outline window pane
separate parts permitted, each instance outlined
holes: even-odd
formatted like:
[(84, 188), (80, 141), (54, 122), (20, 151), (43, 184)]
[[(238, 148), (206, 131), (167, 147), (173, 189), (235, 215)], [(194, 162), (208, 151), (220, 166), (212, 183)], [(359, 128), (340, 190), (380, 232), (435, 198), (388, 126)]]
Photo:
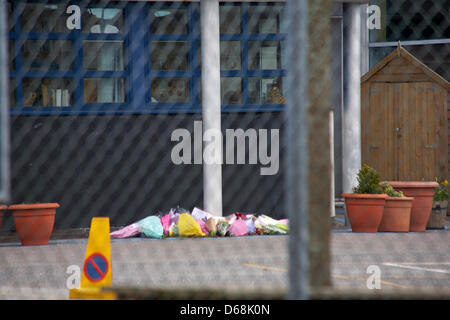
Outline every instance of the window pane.
[(284, 46), (284, 41), (249, 41), (248, 48), (249, 69), (252, 70), (260, 69), (265, 70), (270, 70), (281, 69), (285, 66), (283, 65), (284, 60), (282, 46)]
[(189, 42), (159, 41), (151, 41), (151, 70), (188, 70), (189, 58)]
[(84, 101), (87, 103), (121, 103), (125, 102), (125, 80), (121, 78), (84, 78)]
[(219, 12), (220, 14), (220, 34), (240, 34), (242, 29), (242, 20), (241, 7), (234, 5), (222, 5)]
[(179, 9), (161, 8), (159, 9), (154, 9), (150, 10), (150, 19), (151, 23), (150, 28), (150, 32), (154, 34), (188, 34), (188, 13), (187, 9)]
[(249, 100), (250, 104), (286, 104), (284, 94), (281, 77), (251, 77), (248, 82), (249, 90)]
[(222, 105), (242, 104), (242, 79), (239, 77), (221, 77), (221, 101)]
[(72, 105), (73, 97), (73, 80), (70, 78), (23, 78), (23, 103), (25, 107), (34, 106), (40, 106), (45, 107), (52, 106), (59, 107)]
[(156, 78), (152, 80), (152, 102), (189, 102), (189, 79), (183, 78)]
[[(381, 8), (382, 24), (380, 29), (371, 28), (369, 31), (369, 37), (371, 42), (375, 42), (419, 40), (425, 40), (443, 38), (450, 38), (450, 14), (449, 16), (450, 0), (444, 0), (438, 1), (432, 0), (398, 0), (394, 1), (388, 1)], [(380, 5), (380, 1), (371, 1), (371, 4)]]
[(65, 11), (67, 6), (60, 4), (43, 4), (33, 4), (20, 4), (19, 7), (22, 32), (61, 32), (65, 33), (70, 32), (66, 25), (66, 19), (68, 16)]
[(10, 99), (9, 103), (10, 107), (15, 107), (16, 105), (16, 82), (14, 78), (10, 78), (9, 81), (9, 99)]
[(125, 32), (124, 27), (124, 18), (122, 9), (114, 8), (87, 8), (83, 9), (82, 24), (82, 28), (83, 32), (88, 33), (104, 33), (108, 34), (123, 33)]
[(72, 70), (73, 68), (74, 57), (73, 42), (69, 40), (26, 40), (22, 47), (23, 65), (25, 69), (42, 70)]
[(280, 33), (285, 32), (284, 27), (281, 26), (282, 16), (282, 12), (285, 5), (277, 5), (257, 4), (255, 5), (250, 5), (248, 13), (248, 25), (250, 33)]
[(83, 41), (83, 67), (87, 70), (110, 71), (125, 71), (124, 52), (124, 41)]
[(241, 41), (220, 41), (220, 54), (221, 70), (241, 70)]

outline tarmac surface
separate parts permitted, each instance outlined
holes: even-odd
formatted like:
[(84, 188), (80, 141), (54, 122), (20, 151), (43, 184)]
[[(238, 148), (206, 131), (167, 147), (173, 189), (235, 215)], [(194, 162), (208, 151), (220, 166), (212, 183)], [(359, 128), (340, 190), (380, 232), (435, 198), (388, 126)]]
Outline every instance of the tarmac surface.
[[(235, 238), (170, 238), (158, 240), (145, 238), (111, 239), (113, 285), (141, 288), (222, 288), (268, 290), (288, 290), (288, 236), (250, 236)], [(450, 233), (448, 229), (403, 233), (354, 233), (337, 218), (333, 223), (331, 238), (331, 280), (334, 288), (371, 291), (379, 289), (369, 289), (374, 275), (379, 275), (380, 290), (406, 290), (413, 291), (419, 289), (444, 290), (450, 287)], [(77, 270), (81, 272), (87, 243), (87, 238), (65, 239), (57, 232), (49, 244), (42, 246), (21, 246), (19, 242), (4, 236), (0, 244), (0, 299), (68, 299), (68, 287), (76, 283)]]

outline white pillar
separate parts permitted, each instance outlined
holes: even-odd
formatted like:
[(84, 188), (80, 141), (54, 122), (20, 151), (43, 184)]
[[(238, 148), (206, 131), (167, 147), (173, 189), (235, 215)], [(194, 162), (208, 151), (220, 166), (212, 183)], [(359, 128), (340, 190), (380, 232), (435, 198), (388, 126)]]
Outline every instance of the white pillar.
[(343, 121), (343, 192), (352, 192), (352, 188), (356, 185), (356, 179), (357, 173), (361, 166), (361, 119), (360, 96), (361, 60), (361, 28), (360, 3), (345, 3), (344, 8), (344, 98)]
[(9, 64), (8, 51), (8, 30), (7, 7), (7, 1), (0, 1), (0, 203), (8, 203), (10, 200), (10, 157), (9, 140), (10, 136), (9, 131), (9, 74), (8, 66)]
[[(203, 132), (221, 132), (221, 105), (220, 82), (220, 44), (219, 21), (219, 0), (201, 0), (200, 6), (201, 36), (202, 85), (202, 102)], [(203, 201), (204, 209), (214, 215), (222, 216), (222, 168), (221, 164), (223, 160), (222, 151), (222, 141), (220, 141), (220, 150), (215, 150), (221, 163), (206, 163), (205, 158), (203, 161)], [(206, 148), (210, 142), (204, 142), (203, 151)]]

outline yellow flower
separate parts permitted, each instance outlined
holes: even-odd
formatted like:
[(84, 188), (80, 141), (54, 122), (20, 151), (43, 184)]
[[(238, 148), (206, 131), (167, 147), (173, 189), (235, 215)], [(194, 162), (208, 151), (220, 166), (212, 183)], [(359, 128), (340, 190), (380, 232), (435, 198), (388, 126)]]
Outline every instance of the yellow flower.
[(445, 180), (441, 183), (445, 186), (449, 185), (448, 184), (448, 181), (446, 180)]

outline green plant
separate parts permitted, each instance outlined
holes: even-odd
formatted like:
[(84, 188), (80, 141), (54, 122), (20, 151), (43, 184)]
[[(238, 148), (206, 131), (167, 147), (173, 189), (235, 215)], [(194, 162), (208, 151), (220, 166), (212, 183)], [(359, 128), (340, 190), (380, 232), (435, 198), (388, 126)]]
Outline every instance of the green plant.
[(357, 186), (353, 188), (353, 193), (364, 194), (382, 194), (383, 192), (382, 188), (380, 184), (380, 178), (379, 174), (376, 170), (371, 167), (367, 165), (363, 165), (359, 171), (357, 175), (357, 182), (358, 182)]
[(390, 197), (404, 197), (404, 196), (403, 192), (399, 191), (397, 191), (390, 185), (385, 181), (381, 183), (381, 188), (382, 186), (383, 193), (387, 194)]
[(448, 200), (450, 196), (449, 185), (448, 180), (445, 180), (441, 178), (435, 180), (439, 183), (439, 187), (435, 189), (434, 198), (433, 196), (433, 201), (444, 201)]

